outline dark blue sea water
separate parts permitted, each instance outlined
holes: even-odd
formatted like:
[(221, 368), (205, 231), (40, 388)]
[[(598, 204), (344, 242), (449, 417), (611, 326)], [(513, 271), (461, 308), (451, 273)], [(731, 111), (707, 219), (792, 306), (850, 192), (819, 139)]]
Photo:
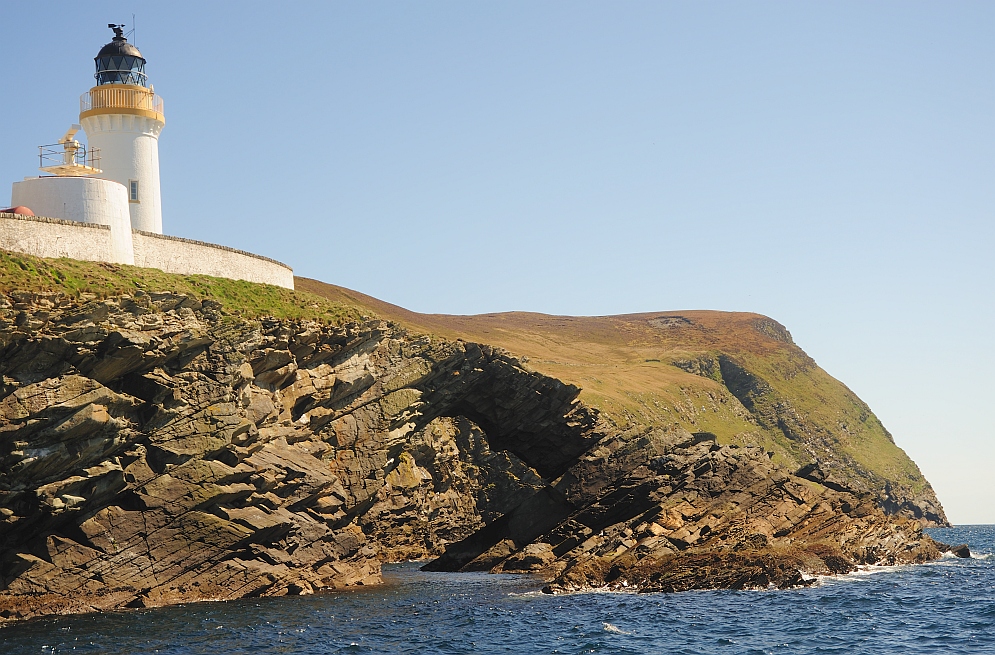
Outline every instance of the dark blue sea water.
[(0, 652), (5, 655), (67, 653), (135, 654), (158, 653), (174, 655), (243, 653), (264, 654), (401, 653), (633, 653), (713, 654), (862, 653), (995, 653), (995, 525), (931, 530), (937, 539), (950, 543), (968, 542), (976, 559), (946, 559), (927, 565), (885, 569), (822, 580), (815, 587), (786, 591), (722, 591), (655, 594), (588, 593), (552, 597), (538, 593), (541, 583), (534, 578), (506, 575), (421, 573), (413, 563), (385, 567), (386, 586), (319, 596), (195, 604), (161, 609), (42, 619), (0, 628)]

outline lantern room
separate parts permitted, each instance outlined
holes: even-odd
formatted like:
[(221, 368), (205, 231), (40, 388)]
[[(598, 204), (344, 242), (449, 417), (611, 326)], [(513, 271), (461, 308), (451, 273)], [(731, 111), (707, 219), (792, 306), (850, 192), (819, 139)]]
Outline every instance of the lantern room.
[(116, 33), (111, 42), (103, 46), (94, 60), (96, 65), (95, 77), (98, 85), (111, 84), (124, 84), (147, 87), (147, 77), (144, 71), (146, 61), (136, 47), (127, 41), (123, 33), (123, 25), (107, 24)]

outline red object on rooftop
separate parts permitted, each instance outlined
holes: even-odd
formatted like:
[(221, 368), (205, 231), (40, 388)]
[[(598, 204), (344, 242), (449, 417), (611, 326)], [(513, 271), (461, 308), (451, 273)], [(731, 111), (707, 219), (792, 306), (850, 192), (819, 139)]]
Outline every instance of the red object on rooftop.
[(25, 206), (16, 206), (10, 208), (0, 209), (0, 213), (9, 213), (21, 215), (26, 216), (36, 216), (31, 209)]

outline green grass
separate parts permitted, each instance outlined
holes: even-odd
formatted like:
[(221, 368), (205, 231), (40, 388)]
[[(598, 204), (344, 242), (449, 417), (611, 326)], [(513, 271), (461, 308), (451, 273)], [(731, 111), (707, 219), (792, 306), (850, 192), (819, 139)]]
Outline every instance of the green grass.
[(848, 388), (816, 366), (800, 363), (799, 352), (788, 351), (774, 356), (760, 357), (747, 354), (742, 357), (750, 369), (763, 377), (779, 395), (789, 399), (793, 407), (808, 424), (822, 428), (828, 432), (839, 450), (849, 456), (862, 468), (876, 473), (886, 479), (907, 486), (917, 493), (924, 489), (926, 482), (919, 469), (903, 450), (894, 444), (883, 425), (866, 404)]
[(201, 275), (178, 275), (165, 273), (159, 270), (131, 266), (66, 259), (46, 259), (0, 251), (0, 292), (61, 293), (74, 298), (104, 298), (112, 296), (131, 295), (138, 291), (153, 292), (169, 292), (188, 295), (199, 300), (210, 299), (220, 303), (223, 312), (248, 318), (268, 316), (281, 319), (312, 320), (338, 325), (376, 315), (368, 309), (347, 301), (330, 300), (304, 291), (295, 291), (275, 286)]

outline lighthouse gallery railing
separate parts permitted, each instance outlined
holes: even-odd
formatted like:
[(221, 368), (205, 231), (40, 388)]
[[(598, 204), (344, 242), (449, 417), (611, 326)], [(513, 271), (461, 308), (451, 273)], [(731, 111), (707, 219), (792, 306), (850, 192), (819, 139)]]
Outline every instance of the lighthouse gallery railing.
[(96, 109), (105, 109), (117, 108), (138, 109), (163, 114), (163, 101), (161, 97), (142, 87), (123, 85), (107, 85), (98, 86), (83, 94), (80, 98), (80, 113)]

